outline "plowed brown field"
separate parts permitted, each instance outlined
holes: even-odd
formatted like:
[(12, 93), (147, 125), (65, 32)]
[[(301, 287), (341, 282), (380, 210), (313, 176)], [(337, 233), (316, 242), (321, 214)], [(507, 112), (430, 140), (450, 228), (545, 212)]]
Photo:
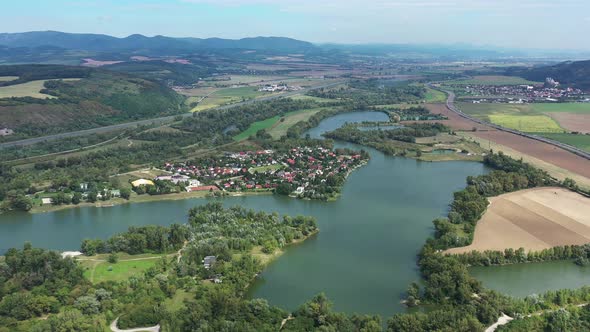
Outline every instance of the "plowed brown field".
[(578, 245), (590, 243), (590, 199), (571, 191), (561, 188), (545, 187), (514, 192), (495, 197), (490, 199), (490, 205), (481, 220), (477, 223), (473, 242), (470, 246), (448, 249), (446, 253), (457, 254), (473, 251), (498, 250), (523, 248), (527, 251), (536, 251), (562, 245)]

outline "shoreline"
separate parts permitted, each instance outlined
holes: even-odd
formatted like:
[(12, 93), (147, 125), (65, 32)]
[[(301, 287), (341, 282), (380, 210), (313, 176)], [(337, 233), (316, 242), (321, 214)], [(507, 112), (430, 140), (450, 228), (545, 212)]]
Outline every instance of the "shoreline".
[[(75, 205), (71, 204), (65, 205), (55, 205), (35, 206), (27, 213), (35, 214), (53, 212), (69, 209), (89, 207), (102, 208), (107, 208), (127, 204), (145, 203), (149, 202), (166, 201), (182, 200), (196, 198), (217, 198), (214, 196), (209, 196), (209, 191), (202, 191), (204, 192), (180, 193), (161, 195), (156, 195), (152, 196), (148, 195), (134, 196), (128, 200), (117, 198), (106, 201), (91, 203), (86, 202)], [(272, 191), (266, 191), (264, 192), (226, 192), (222, 197), (258, 196), (259, 195), (272, 195)]]

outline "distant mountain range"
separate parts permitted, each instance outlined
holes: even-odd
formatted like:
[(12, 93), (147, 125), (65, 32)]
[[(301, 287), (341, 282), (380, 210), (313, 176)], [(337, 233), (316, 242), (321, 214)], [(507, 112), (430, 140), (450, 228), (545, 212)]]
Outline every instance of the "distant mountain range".
[(512, 69), (507, 72), (510, 74), (520, 76), (533, 81), (544, 81), (546, 77), (551, 77), (563, 84), (575, 86), (585, 90), (590, 90), (590, 60), (586, 60), (584, 61), (567, 61), (555, 65), (539, 67), (535, 67), (530, 69)]
[(103, 52), (138, 50), (150, 50), (195, 51), (205, 49), (233, 49), (256, 50), (278, 50), (288, 52), (300, 52), (316, 49), (315, 45), (308, 42), (282, 37), (263, 37), (245, 38), (236, 40), (216, 38), (201, 39), (197, 38), (177, 38), (161, 36), (149, 37), (137, 34), (122, 38), (99, 34), (86, 34), (68, 33), (53, 31), (34, 31), (36, 32), (12, 33), (0, 33), (0, 46), (11, 48), (26, 48), (55, 47), (65, 49), (86, 50), (90, 51)]

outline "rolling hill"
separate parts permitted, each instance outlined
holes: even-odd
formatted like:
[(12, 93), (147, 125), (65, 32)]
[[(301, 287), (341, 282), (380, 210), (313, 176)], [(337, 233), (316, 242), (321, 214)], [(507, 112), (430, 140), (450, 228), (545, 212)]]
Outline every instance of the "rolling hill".
[(586, 90), (590, 90), (590, 60), (584, 61), (569, 61), (550, 66), (537, 67), (529, 69), (510, 69), (509, 74), (517, 76), (520, 76), (533, 81), (544, 81), (546, 77), (551, 77), (563, 84), (574, 86)]
[(0, 82), (0, 128), (11, 128), (16, 134), (4, 138), (4, 140), (31, 137), (103, 126), (166, 115), (178, 114), (185, 111), (183, 104), (184, 98), (162, 84), (124, 73), (89, 68), (53, 65), (21, 65), (17, 66), (0, 66), (0, 77), (12, 77), (17, 78)]
[(217, 38), (177, 38), (161, 36), (149, 37), (137, 34), (122, 38), (99, 34), (80, 34), (51, 31), (34, 31), (36, 32), (13, 33), (0, 33), (0, 45), (10, 48), (21, 48), (54, 47), (72, 50), (83, 50), (99, 52), (127, 51), (132, 50), (165, 50), (169, 52), (188, 51), (186, 52), (208, 49), (237, 49), (260, 50), (269, 50), (289, 52), (300, 52), (317, 48), (311, 43), (283, 37), (257, 37), (234, 40)]

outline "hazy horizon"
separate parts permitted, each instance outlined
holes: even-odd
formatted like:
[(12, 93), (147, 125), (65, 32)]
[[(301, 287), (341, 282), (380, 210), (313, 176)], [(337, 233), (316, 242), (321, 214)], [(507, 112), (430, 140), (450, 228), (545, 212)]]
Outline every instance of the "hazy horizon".
[(95, 33), (123, 37), (134, 34), (203, 38), (216, 37), (234, 39), (259, 36), (282, 36), (322, 44), (329, 43), (354, 45), (371, 44), (455, 45), (462, 44), (504, 48), (589, 51), (590, 46), (582, 42), (585, 32), (590, 30), (590, 1), (566, 0), (559, 3), (545, 0), (512, 2), (508, 0), (490, 1), (446, 0), (383, 0), (367, 2), (358, 0), (326, 1), (315, 3), (310, 0), (287, 0), (280, 2), (268, 0), (124, 0), (84, 1), (58, 0), (45, 3), (29, 0), (4, 4), (0, 19), (0, 31), (6, 33), (50, 30), (74, 33)]

